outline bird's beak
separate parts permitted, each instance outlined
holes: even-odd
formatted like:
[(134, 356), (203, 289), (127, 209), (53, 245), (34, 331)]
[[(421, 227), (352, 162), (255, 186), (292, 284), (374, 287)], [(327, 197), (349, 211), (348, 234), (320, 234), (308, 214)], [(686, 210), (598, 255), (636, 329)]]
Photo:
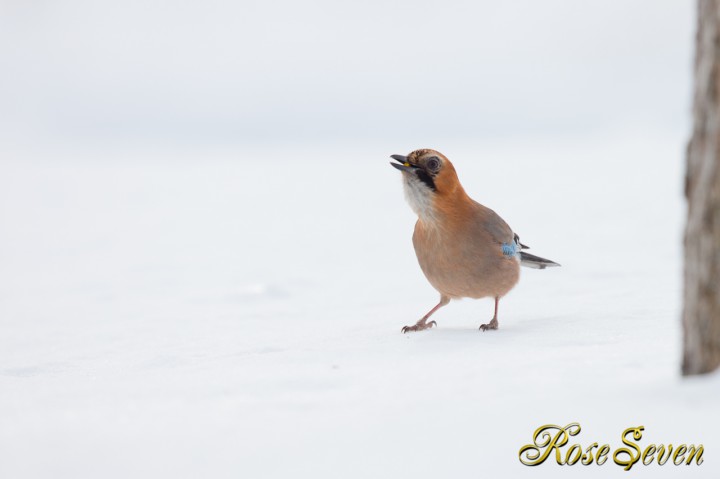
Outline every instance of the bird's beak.
[(408, 161), (406, 156), (400, 155), (391, 155), (392, 160), (393, 159), (401, 164), (389, 163), (394, 167), (402, 171), (413, 171), (419, 167), (411, 165)]

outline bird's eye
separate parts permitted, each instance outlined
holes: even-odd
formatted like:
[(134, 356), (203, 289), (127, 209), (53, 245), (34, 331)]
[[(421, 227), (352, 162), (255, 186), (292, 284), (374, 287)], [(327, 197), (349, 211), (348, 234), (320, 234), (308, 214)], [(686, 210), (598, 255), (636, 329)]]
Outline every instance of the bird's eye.
[(433, 157), (427, 160), (426, 164), (427, 168), (432, 171), (436, 171), (440, 168), (440, 164), (439, 160), (435, 157)]

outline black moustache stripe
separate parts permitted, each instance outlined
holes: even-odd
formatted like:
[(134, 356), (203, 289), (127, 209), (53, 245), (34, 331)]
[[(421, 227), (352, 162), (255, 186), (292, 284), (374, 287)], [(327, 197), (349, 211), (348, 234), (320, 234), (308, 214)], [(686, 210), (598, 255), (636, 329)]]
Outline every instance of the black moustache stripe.
[(431, 189), (436, 192), (436, 187), (432, 177), (424, 170), (419, 168), (416, 172), (417, 177)]

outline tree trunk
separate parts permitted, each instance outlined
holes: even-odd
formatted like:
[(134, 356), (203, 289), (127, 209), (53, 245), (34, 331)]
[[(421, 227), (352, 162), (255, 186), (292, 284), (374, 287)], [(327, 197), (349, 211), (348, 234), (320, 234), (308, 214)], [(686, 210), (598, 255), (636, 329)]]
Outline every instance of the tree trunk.
[(684, 375), (700, 374), (712, 371), (720, 365), (720, 0), (698, 0), (698, 27), (696, 39), (695, 84), (693, 113), (694, 119), (693, 135), (688, 146), (685, 195), (688, 201), (688, 215), (685, 236), (685, 281), (683, 317), (684, 347), (682, 370)]

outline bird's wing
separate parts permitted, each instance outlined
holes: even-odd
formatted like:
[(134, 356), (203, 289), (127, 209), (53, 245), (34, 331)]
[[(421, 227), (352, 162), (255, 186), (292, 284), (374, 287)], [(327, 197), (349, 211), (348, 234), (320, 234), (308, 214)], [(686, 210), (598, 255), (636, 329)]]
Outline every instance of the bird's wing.
[(496, 244), (503, 255), (511, 257), (519, 255), (522, 249), (527, 249), (528, 247), (520, 242), (519, 237), (501, 217), (492, 210), (477, 203), (478, 215), (483, 231), (489, 236), (491, 241)]
[(515, 235), (507, 223), (496, 213), (490, 209), (478, 204), (481, 208), (480, 213), (483, 229), (489, 234), (493, 241), (499, 244), (507, 244), (514, 243)]

